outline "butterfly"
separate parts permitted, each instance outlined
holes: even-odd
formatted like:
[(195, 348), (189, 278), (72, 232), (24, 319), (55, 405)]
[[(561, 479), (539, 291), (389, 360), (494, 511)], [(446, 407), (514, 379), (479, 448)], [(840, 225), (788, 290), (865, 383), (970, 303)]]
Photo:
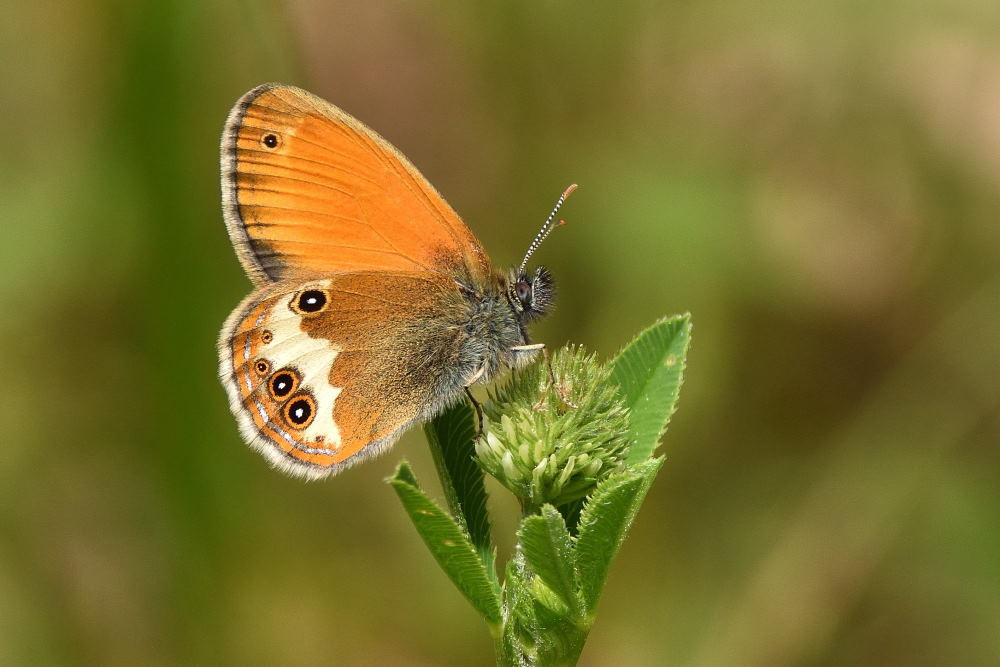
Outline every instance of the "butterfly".
[(526, 325), (549, 310), (554, 296), (554, 279), (544, 267), (526, 272), (527, 260), (554, 227), (555, 212), (576, 185), (564, 192), (518, 268), (498, 272), (478, 240), (437, 191), (397, 149), (346, 112), (302, 89), (267, 83), (246, 93), (229, 112), (221, 143), (222, 206), (227, 230), (241, 265), (256, 288), (227, 317), (218, 340), (220, 376), (243, 439), (285, 473), (312, 479), (328, 476), (386, 451), (409, 426), (431, 418), (459, 399), (474, 383), (490, 381), (506, 369), (522, 367), (536, 357), (545, 345), (530, 343)]

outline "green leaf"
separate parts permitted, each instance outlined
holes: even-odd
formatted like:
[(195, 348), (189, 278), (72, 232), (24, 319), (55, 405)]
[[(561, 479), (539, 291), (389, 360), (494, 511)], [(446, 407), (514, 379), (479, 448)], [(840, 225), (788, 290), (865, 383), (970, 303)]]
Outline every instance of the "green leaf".
[(519, 533), (519, 541), (528, 567), (561, 601), (575, 619), (583, 619), (584, 614), (578, 591), (573, 543), (562, 516), (552, 505), (543, 505), (540, 514), (529, 516), (522, 521)]
[(564, 621), (572, 615), (571, 611), (560, 595), (558, 595), (543, 582), (541, 578), (536, 575), (532, 577), (531, 583), (529, 589), (531, 596), (536, 601), (536, 610), (542, 610), (542, 613), (556, 619), (560, 619)]
[(557, 509), (563, 517), (569, 531), (572, 536), (576, 537), (578, 533), (578, 525), (580, 513), (585, 503), (586, 497), (584, 497), (563, 505), (558, 506)]
[(476, 433), (473, 410), (469, 404), (463, 401), (450, 408), (423, 427), (425, 432), (450, 511), (467, 533), (499, 590), (495, 567), (495, 548), (492, 542), (483, 472), (475, 460), (474, 440)]
[(566, 609), (559, 597), (534, 574), (527, 565), (523, 549), (519, 548), (507, 566), (504, 583), (505, 622), (502, 637), (497, 641), (498, 665), (516, 665), (520, 667), (570, 667), (576, 664), (588, 634), (589, 626), (581, 625), (578, 619), (567, 617)]
[(580, 590), (586, 610), (592, 615), (599, 599), (612, 562), (619, 550), (645, 496), (663, 461), (662, 456), (628, 468), (625, 472), (610, 476), (600, 483), (581, 512), (576, 549), (577, 566), (581, 585)]
[(631, 433), (634, 443), (625, 462), (632, 464), (648, 459), (655, 449), (674, 411), (684, 372), (691, 328), (690, 314), (663, 319), (643, 331), (626, 346), (612, 362), (612, 381), (618, 385), (627, 405), (631, 411)]
[(497, 665), (537, 665), (537, 652), (540, 636), (533, 597), (529, 589), (531, 576), (527, 570), (522, 552), (518, 551), (507, 564), (503, 583), (505, 618), (502, 636), (497, 646), (498, 656)]
[[(551, 667), (561, 666), (572, 667), (577, 664), (588, 634), (590, 626), (549, 608), (538, 598), (538, 593), (533, 590), (535, 598), (535, 607), (538, 641), (536, 647), (537, 665)], [(550, 592), (550, 596), (555, 600), (559, 599)], [(541, 586), (547, 592), (547, 587)]]
[(393, 477), (388, 480), (397, 493), (419, 534), (440, 566), (475, 608), (483, 615), (494, 634), (498, 633), (501, 622), (501, 604), (499, 592), (467, 534), (452, 517), (421, 491), (408, 463), (401, 461)]

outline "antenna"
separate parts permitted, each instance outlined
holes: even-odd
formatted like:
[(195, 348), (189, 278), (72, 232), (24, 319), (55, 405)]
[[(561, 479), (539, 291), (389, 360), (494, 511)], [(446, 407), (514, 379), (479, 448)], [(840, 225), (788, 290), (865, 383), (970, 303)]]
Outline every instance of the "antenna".
[(577, 184), (572, 184), (560, 195), (553, 209), (532, 241), (518, 269), (518, 275), (522, 274), (530, 257), (553, 230), (558, 227), (566, 224), (564, 220), (559, 220), (553, 223), (556, 214), (566, 200), (577, 188)]

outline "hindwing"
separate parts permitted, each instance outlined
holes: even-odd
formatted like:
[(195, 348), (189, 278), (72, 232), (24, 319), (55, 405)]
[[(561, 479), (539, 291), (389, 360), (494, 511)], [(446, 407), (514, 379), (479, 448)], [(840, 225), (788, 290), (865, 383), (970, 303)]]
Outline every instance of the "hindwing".
[(314, 280), (277, 282), (254, 291), (228, 318), (219, 339), (220, 373), (245, 440), (284, 471), (312, 478), (329, 475), (387, 449), (408, 425), (434, 413), (456, 397), (476, 368), (464, 363), (460, 354), (464, 328), (460, 316), (461, 300), (453, 279), (434, 272), (379, 272), (338, 273)]

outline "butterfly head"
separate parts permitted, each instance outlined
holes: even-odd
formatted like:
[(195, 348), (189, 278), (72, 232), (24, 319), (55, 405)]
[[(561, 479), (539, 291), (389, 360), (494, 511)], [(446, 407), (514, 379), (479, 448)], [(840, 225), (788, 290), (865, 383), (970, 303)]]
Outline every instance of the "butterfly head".
[(553, 209), (532, 241), (519, 267), (511, 273), (509, 280), (509, 300), (522, 325), (546, 314), (552, 305), (555, 291), (553, 278), (548, 270), (543, 266), (539, 266), (533, 274), (526, 271), (527, 263), (531, 256), (554, 229), (566, 223), (562, 220), (555, 221), (556, 214), (569, 195), (576, 189), (578, 185), (572, 184), (562, 193)]
[(512, 307), (523, 325), (544, 315), (552, 308), (555, 292), (554, 278), (545, 266), (538, 266), (533, 274), (520, 270), (512, 271), (509, 278), (509, 299)]

